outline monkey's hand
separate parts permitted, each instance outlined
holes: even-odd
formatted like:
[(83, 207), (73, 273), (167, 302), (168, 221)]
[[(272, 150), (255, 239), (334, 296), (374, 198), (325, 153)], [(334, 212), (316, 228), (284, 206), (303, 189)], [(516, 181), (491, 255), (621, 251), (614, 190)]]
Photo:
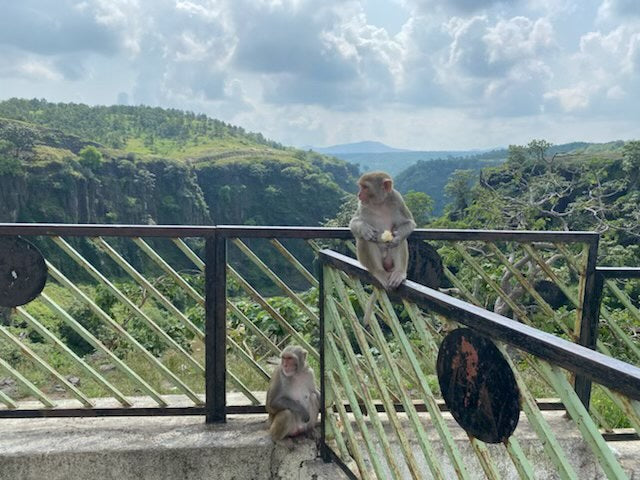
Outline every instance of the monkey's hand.
[(306, 410), (304, 410), (304, 414), (301, 417), (302, 422), (306, 423), (310, 421), (310, 416), (308, 411)]
[(404, 239), (405, 238), (399, 235), (397, 230), (392, 230), (393, 237), (389, 243), (390, 248), (394, 248), (401, 244)]
[(367, 224), (363, 224), (361, 228), (361, 230), (362, 238), (367, 241), (373, 242), (377, 242), (379, 237), (378, 231), (369, 225)]

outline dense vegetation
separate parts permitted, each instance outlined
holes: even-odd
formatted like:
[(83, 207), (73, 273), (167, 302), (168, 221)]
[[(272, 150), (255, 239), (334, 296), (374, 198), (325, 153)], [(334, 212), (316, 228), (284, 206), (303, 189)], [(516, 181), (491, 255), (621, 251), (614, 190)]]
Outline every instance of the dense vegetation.
[(342, 161), (315, 153), (286, 148), (263, 137), (202, 115), (150, 107), (92, 107), (74, 104), (55, 104), (40, 100), (12, 100), (0, 102), (0, 221), (128, 223), (235, 224), (282, 224), (315, 225), (334, 215), (347, 191), (352, 189), (358, 168)]
[(397, 190), (404, 194), (411, 191), (425, 192), (433, 199), (433, 214), (437, 216), (441, 215), (448, 201), (445, 190), (446, 186), (454, 172), (461, 170), (468, 170), (474, 173), (473, 178), (477, 177), (481, 169), (502, 163), (503, 159), (482, 159), (473, 157), (469, 158), (442, 159), (419, 161), (400, 173), (395, 179), (395, 186)]
[(284, 150), (284, 146), (266, 139), (259, 133), (246, 132), (243, 128), (227, 124), (202, 114), (196, 114), (179, 110), (140, 106), (90, 106), (82, 104), (64, 103), (54, 103), (36, 99), (27, 100), (14, 98), (0, 103), (0, 118), (8, 118), (60, 130), (73, 135), (98, 142), (108, 147), (141, 153), (167, 154), (184, 157), (197, 154), (201, 149), (210, 150), (212, 146), (209, 142), (225, 139), (228, 143), (218, 143), (221, 152), (226, 145), (259, 145)]
[[(122, 223), (240, 224), (317, 225), (329, 218), (328, 225), (346, 225), (356, 206), (355, 197), (344, 198), (353, 188), (359, 167), (330, 157), (285, 147), (253, 134), (201, 115), (146, 107), (93, 107), (16, 99), (0, 103), (0, 221)], [(569, 230), (596, 230), (602, 233), (599, 265), (640, 265), (640, 142), (615, 142), (603, 145), (575, 144), (555, 147), (540, 139), (523, 146), (512, 145), (505, 152), (492, 152), (471, 158), (423, 159), (395, 178), (420, 227), (498, 229)], [(83, 287), (99, 306), (135, 336), (144, 346), (176, 368), (181, 365), (158, 339), (105, 289), (87, 280)], [(148, 300), (148, 293), (128, 279), (114, 277), (114, 283), (188, 351), (202, 359), (202, 345), (172, 314)], [(77, 319), (120, 357), (133, 364), (138, 363), (134, 352), (56, 282), (49, 282), (50, 293)], [(28, 304), (28, 310), (81, 355), (101, 367), (106, 360), (62, 323), (58, 317), (36, 301)], [(259, 304), (248, 299), (231, 281), (230, 294), (242, 312), (276, 343), (287, 341), (288, 335)], [(155, 272), (153, 284), (198, 326), (203, 326), (203, 308), (160, 272)], [(307, 341), (317, 341), (317, 327), (290, 298), (272, 296), (269, 300)], [(61, 365), (67, 361), (15, 317), (9, 321), (5, 311), (4, 323), (44, 357)], [(230, 319), (229, 334), (257, 359), (268, 354), (235, 316)], [(0, 356), (18, 365), (25, 359), (16, 348), (0, 342)], [(272, 267), (275, 255), (269, 245), (247, 242)], [(273, 295), (250, 269), (239, 267), (240, 272), (265, 295)], [(640, 328), (621, 307), (615, 317), (624, 328)], [(277, 271), (296, 291), (308, 288), (308, 282), (296, 282), (293, 273)], [(183, 274), (196, 288), (202, 288), (202, 275), (191, 271)], [(630, 282), (624, 289), (635, 300), (640, 294), (638, 282)], [(81, 245), (83, 253), (92, 261), (99, 257), (89, 243)], [(315, 304), (318, 290), (310, 289), (300, 294), (311, 304)], [(58, 253), (44, 251), (48, 259), (69, 260)], [(201, 385), (202, 378), (194, 374), (187, 380), (190, 385)], [(233, 246), (228, 253), (233, 265), (240, 256)], [(457, 268), (455, 256), (445, 259), (452, 272)], [(311, 269), (308, 251), (298, 257)], [(77, 272), (73, 279), (80, 283), (86, 279)], [(497, 268), (489, 274), (497, 278), (503, 273)], [(264, 379), (250, 386), (264, 389)], [(51, 382), (43, 374), (38, 385)], [(615, 299), (607, 298), (608, 305), (616, 307)], [(160, 377), (153, 384), (164, 388)]]
[(618, 142), (602, 145), (592, 145), (563, 154), (553, 154), (552, 145), (543, 140), (535, 140), (524, 146), (510, 145), (507, 161), (502, 165), (482, 170), (477, 182), (471, 181), (468, 171), (459, 171), (452, 177), (447, 186), (450, 202), (444, 216), (432, 222), (431, 226), (458, 228), (520, 229), (541, 230), (587, 230), (600, 232), (602, 236), (600, 251), (601, 260), (609, 264), (636, 265), (640, 264), (640, 206), (640, 141)]
[[(508, 158), (509, 150), (503, 149), (471, 155), (461, 156), (453, 156), (425, 159), (420, 159), (400, 172), (395, 178), (396, 188), (403, 194), (412, 191), (423, 192), (429, 195), (433, 200), (433, 216), (440, 216), (444, 211), (444, 207), (450, 200), (447, 190), (447, 185), (456, 171), (467, 170), (465, 174), (468, 182), (475, 183), (481, 170), (485, 168), (502, 164)], [(549, 155), (555, 155), (589, 147), (598, 148), (597, 146), (581, 142), (575, 142), (556, 146), (550, 144), (547, 153)], [(400, 155), (416, 154), (421, 152), (409, 152)], [(424, 152), (436, 154), (436, 152)]]

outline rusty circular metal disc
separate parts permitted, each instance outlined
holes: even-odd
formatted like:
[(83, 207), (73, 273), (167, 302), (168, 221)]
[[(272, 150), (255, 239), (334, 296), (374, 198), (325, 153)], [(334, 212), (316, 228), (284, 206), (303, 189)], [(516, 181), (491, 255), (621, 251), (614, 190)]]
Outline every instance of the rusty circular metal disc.
[(487, 338), (467, 328), (460, 328), (449, 333), (444, 339), (440, 347), (437, 360), (437, 373), (442, 394), (446, 404), (456, 421), (467, 433), (486, 443), (502, 443), (513, 433), (518, 423), (520, 411), (520, 395), (514, 375), (509, 365), (496, 346)]
[(38, 296), (44, 288), (47, 278), (47, 270), (43, 256), (35, 246), (26, 240), (16, 237), (0, 236), (0, 306), (7, 307), (14, 307), (26, 304)]

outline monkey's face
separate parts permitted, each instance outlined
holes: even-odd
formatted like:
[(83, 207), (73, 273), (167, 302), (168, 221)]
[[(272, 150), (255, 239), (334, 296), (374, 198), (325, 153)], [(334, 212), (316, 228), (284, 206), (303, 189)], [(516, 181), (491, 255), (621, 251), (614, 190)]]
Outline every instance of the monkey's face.
[(384, 201), (393, 188), (392, 180), (385, 174), (372, 173), (363, 175), (358, 182), (359, 191), (358, 194), (358, 198), (362, 204), (379, 204)]
[(288, 377), (293, 375), (297, 372), (298, 366), (298, 361), (296, 355), (286, 354), (282, 354), (281, 361), (282, 371), (284, 375)]
[(359, 185), (358, 199), (363, 203), (365, 203), (365, 204), (369, 202), (371, 193), (370, 192), (370, 188), (368, 183), (361, 182)]

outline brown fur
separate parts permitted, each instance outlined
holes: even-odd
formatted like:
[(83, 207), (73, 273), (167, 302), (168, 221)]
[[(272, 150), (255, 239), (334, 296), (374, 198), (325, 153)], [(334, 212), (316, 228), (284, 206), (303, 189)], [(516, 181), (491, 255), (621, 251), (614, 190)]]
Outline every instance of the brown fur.
[(285, 375), (282, 361), (273, 373), (267, 394), (266, 407), (269, 416), (271, 437), (275, 441), (280, 441), (289, 436), (295, 436), (313, 429), (317, 422), (317, 418), (320, 408), (320, 394), (316, 387), (313, 371), (306, 363), (307, 352), (301, 346), (287, 346), (282, 352), (281, 357), (290, 356), (296, 358), (296, 368), (294, 373), (290, 376)]
[[(409, 257), (407, 239), (415, 227), (415, 222), (402, 197), (393, 187), (393, 182), (391, 176), (384, 172), (371, 172), (362, 175), (358, 182), (359, 188), (359, 206), (350, 223), (350, 228), (356, 240), (357, 257), (360, 262), (376, 279), (384, 289), (393, 289), (398, 287), (406, 278)], [(392, 242), (382, 242), (381, 236), (385, 230), (391, 231), (393, 235)]]

